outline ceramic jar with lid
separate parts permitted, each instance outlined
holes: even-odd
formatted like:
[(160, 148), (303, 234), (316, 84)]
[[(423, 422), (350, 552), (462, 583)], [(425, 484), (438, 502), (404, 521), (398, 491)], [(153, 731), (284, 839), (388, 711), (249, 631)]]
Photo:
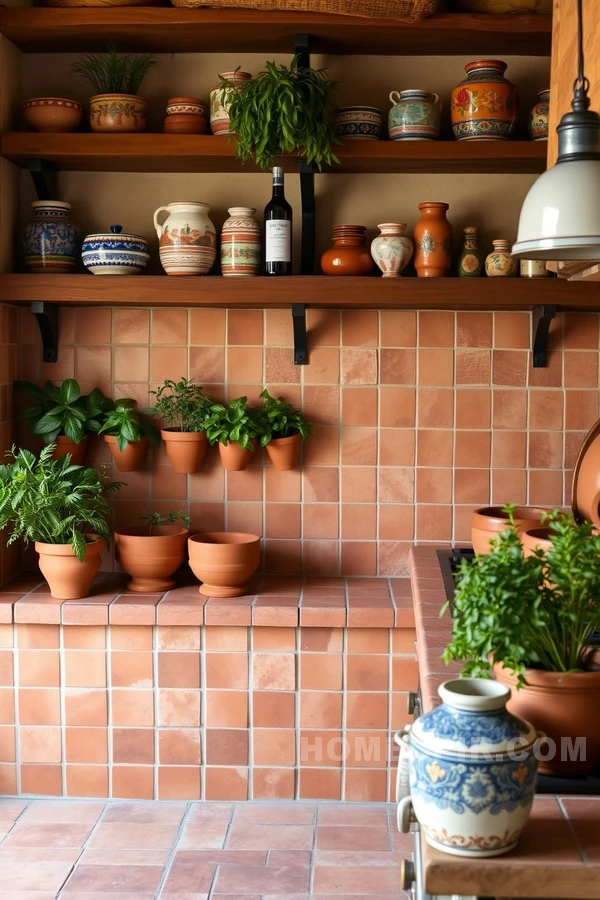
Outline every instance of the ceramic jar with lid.
[(321, 266), (323, 273), (327, 275), (352, 276), (364, 276), (370, 274), (375, 267), (369, 251), (365, 246), (366, 234), (366, 227), (353, 225), (337, 225), (333, 227), (332, 247), (325, 252), (321, 259)]
[(142, 273), (146, 267), (149, 257), (147, 240), (143, 236), (136, 234), (123, 233), (121, 225), (111, 225), (109, 233), (98, 233), (87, 235), (82, 244), (82, 260), (87, 269), (94, 274), (126, 275)]
[(416, 90), (392, 91), (389, 96), (392, 107), (388, 116), (388, 131), (390, 140), (433, 140), (439, 136), (441, 111), (441, 102), (438, 93)]
[(22, 241), (26, 271), (33, 273), (51, 273), (64, 274), (74, 271), (79, 247), (79, 231), (69, 218), (71, 203), (56, 201), (35, 201), (31, 204), (34, 214), (23, 230)]
[[(154, 224), (159, 240), (159, 252), (161, 264), (168, 275), (203, 275), (209, 272), (215, 260), (216, 254), (216, 230), (209, 217), (210, 205), (204, 202), (173, 202), (156, 210), (154, 216)], [(166, 213), (161, 223), (159, 218)]]
[(192, 97), (175, 97), (168, 100), (166, 110), (167, 114), (164, 125), (164, 133), (187, 134), (205, 134), (207, 130), (207, 125), (205, 117), (205, 107), (200, 99)]
[(220, 73), (220, 78), (226, 79), (233, 85), (224, 87), (220, 82), (210, 93), (210, 125), (212, 133), (216, 135), (230, 133), (230, 124), (229, 115), (227, 109), (227, 99), (232, 90), (234, 90), (252, 77), (251, 73), (238, 71)]
[(549, 122), (550, 89), (545, 89), (537, 92), (537, 101), (531, 111), (528, 122), (528, 129), (531, 140), (548, 140)]
[(453, 228), (446, 218), (446, 212), (450, 206), (446, 202), (423, 202), (418, 205), (422, 218), (416, 223), (413, 234), (415, 245), (415, 255), (414, 262), (418, 277), (440, 277), (448, 275), (451, 265)]
[(221, 271), (223, 276), (255, 276), (260, 274), (261, 264), (261, 232), (260, 225), (254, 217), (257, 209), (245, 207), (233, 207), (228, 209), (229, 217), (225, 222), (221, 234)]
[(483, 255), (479, 246), (479, 229), (475, 226), (466, 226), (463, 230), (463, 245), (459, 259), (458, 266), (458, 273), (459, 277), (478, 277), (483, 273), (484, 261)]
[(485, 264), (485, 269), (487, 277), (515, 277), (518, 273), (517, 261), (511, 255), (512, 242), (505, 239), (492, 240), (494, 250), (486, 257)]
[(413, 241), (403, 234), (407, 225), (395, 223), (385, 223), (377, 226), (381, 233), (371, 242), (371, 256), (383, 274), (383, 278), (397, 278), (409, 262), (413, 252)]
[(454, 137), (458, 140), (504, 140), (514, 137), (517, 123), (518, 109), (517, 91), (514, 85), (503, 76), (508, 64), (500, 60), (475, 60), (465, 66), (466, 78), (451, 93), (451, 118)]

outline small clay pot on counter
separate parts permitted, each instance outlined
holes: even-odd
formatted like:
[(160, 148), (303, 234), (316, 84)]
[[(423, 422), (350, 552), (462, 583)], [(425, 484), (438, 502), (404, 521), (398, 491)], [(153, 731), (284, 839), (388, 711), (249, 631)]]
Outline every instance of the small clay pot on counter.
[(335, 225), (333, 229), (332, 247), (324, 253), (321, 259), (321, 267), (324, 274), (335, 276), (367, 276), (374, 270), (375, 266), (369, 251), (365, 246), (366, 234), (366, 227), (354, 225)]
[[(504, 512), (501, 506), (476, 509), (472, 514), (472, 523), (471, 532), (473, 548), (477, 556), (490, 553), (489, 542), (509, 527), (509, 519), (508, 514)], [(529, 529), (539, 527), (543, 518), (550, 510), (534, 507), (516, 507), (514, 514), (514, 521), (519, 533)]]
[(102, 552), (106, 546), (104, 541), (95, 535), (86, 535), (86, 549), (84, 558), (81, 562), (75, 555), (72, 548), (69, 544), (49, 544), (35, 541), (35, 549), (39, 555), (39, 567), (50, 588), (51, 596), (59, 600), (71, 600), (84, 598), (89, 596), (92, 582), (100, 567)]
[(129, 442), (124, 450), (120, 450), (117, 445), (115, 436), (105, 434), (104, 438), (108, 446), (118, 471), (123, 472), (127, 472), (138, 471), (144, 468), (145, 461), (148, 447), (148, 438), (143, 437), (137, 442)]
[(175, 583), (171, 577), (182, 564), (186, 555), (186, 544), (189, 533), (187, 529), (176, 525), (164, 525), (149, 527), (134, 528), (114, 534), (117, 558), (123, 569), (132, 577), (127, 586), (129, 590), (137, 592), (157, 592), (169, 590)]
[(63, 435), (59, 435), (53, 442), (56, 446), (51, 457), (55, 460), (67, 454), (71, 454), (71, 464), (85, 466), (85, 459), (89, 443), (89, 435), (87, 435), (77, 444), (69, 438)]
[(520, 538), (525, 557), (531, 556), (536, 549), (541, 549), (545, 552), (551, 549), (552, 545), (551, 536), (552, 532), (549, 527), (539, 526), (540, 527), (529, 528), (520, 532)]
[(228, 598), (242, 596), (246, 593), (246, 583), (258, 567), (260, 560), (260, 537), (252, 534), (232, 532), (214, 532), (193, 535), (188, 539), (189, 564), (197, 578), (203, 582), (199, 589), (200, 593), (205, 596), (220, 598)]
[(208, 444), (205, 432), (183, 432), (171, 428), (161, 429), (161, 437), (165, 442), (166, 452), (171, 462), (174, 472), (182, 474), (191, 474), (200, 470), (206, 454)]

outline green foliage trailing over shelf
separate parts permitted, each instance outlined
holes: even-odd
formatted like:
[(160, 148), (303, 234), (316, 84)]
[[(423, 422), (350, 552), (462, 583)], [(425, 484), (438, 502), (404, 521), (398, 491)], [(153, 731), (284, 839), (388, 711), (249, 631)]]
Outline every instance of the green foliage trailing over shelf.
[(145, 516), (141, 517), (141, 521), (149, 527), (149, 535), (152, 536), (155, 528), (162, 526), (174, 524), (181, 522), (189, 529), (191, 525), (191, 518), (181, 510), (178, 511), (170, 510), (165, 517), (156, 511)]
[(159, 65), (157, 58), (152, 54), (124, 54), (118, 52), (115, 44), (109, 42), (107, 54), (86, 54), (71, 65), (71, 73), (91, 86), (96, 94), (137, 94), (145, 77), (150, 69)]
[(212, 403), (212, 399), (203, 393), (203, 388), (183, 376), (178, 382), (167, 380), (155, 391), (149, 392), (156, 398), (154, 407), (148, 408), (145, 412), (164, 422), (167, 427), (183, 432), (195, 433), (204, 431), (205, 420)]
[(263, 448), (275, 439), (289, 437), (295, 434), (299, 433), (303, 442), (312, 432), (312, 425), (306, 421), (301, 411), (279, 398), (275, 398), (270, 395), (267, 389), (261, 392), (260, 396), (265, 402), (257, 411), (257, 416), (261, 432), (260, 443)]
[(261, 430), (257, 410), (248, 406), (247, 397), (243, 396), (233, 400), (226, 406), (222, 404), (212, 404), (205, 422), (205, 428), (208, 440), (211, 445), (220, 443), (226, 446), (231, 442), (237, 443), (244, 449), (254, 451), (255, 447), (252, 442), (260, 436)]
[(144, 437), (148, 438), (154, 445), (160, 444), (160, 436), (157, 430), (150, 422), (146, 421), (135, 407), (137, 402), (131, 398), (121, 398), (113, 402), (106, 397), (106, 403), (98, 433), (116, 437), (116, 445), (120, 451), (124, 451), (129, 443), (138, 443)]
[(23, 410), (22, 416), (29, 420), (31, 432), (48, 443), (54, 442), (58, 436), (65, 436), (75, 443), (80, 443), (87, 434), (99, 431), (100, 421), (107, 399), (99, 389), (95, 389), (88, 395), (82, 395), (78, 382), (74, 379), (66, 379), (59, 387), (46, 380), (43, 388), (27, 381), (15, 381), (15, 388), (34, 402)]

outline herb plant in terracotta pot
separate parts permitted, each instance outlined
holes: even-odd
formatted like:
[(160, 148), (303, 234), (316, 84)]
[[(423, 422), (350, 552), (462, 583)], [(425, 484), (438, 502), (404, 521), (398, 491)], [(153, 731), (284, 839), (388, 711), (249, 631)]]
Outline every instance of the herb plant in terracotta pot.
[(189, 564), (196, 577), (203, 582), (198, 591), (203, 595), (218, 598), (230, 598), (245, 595), (247, 588), (247, 582), (260, 564), (260, 537), (256, 535), (232, 532), (213, 532), (193, 535), (188, 540)]
[(600, 628), (600, 539), (589, 522), (576, 524), (570, 515), (555, 510), (547, 518), (550, 547), (537, 546), (525, 554), (514, 518), (514, 508), (507, 507), (510, 526), (493, 540), (489, 553), (461, 566), (454, 601), (453, 637), (444, 654), (444, 659), (464, 661), (463, 676), (489, 677), (493, 669), (496, 678), (513, 689), (507, 708), (512, 714), (531, 722), (550, 739), (547, 758), (540, 761), (540, 773), (556, 775), (586, 774), (593, 770), (600, 759), (600, 718), (597, 711), (600, 692), (600, 666), (594, 662)]
[(257, 440), (261, 435), (261, 427), (258, 411), (248, 406), (247, 397), (243, 396), (233, 400), (226, 406), (222, 404), (211, 404), (205, 422), (206, 435), (211, 446), (218, 443), (222, 464), (225, 469), (236, 471), (244, 470), (248, 465), (256, 448)]
[(140, 592), (157, 592), (169, 590), (175, 583), (172, 576), (185, 560), (190, 522), (189, 517), (181, 511), (170, 511), (166, 517), (154, 512), (143, 518), (144, 526), (116, 532), (114, 537), (118, 561), (131, 578), (127, 585), (129, 590)]
[(136, 401), (130, 398), (122, 398), (113, 402), (108, 400), (98, 432), (103, 434), (117, 468), (121, 472), (137, 471), (143, 468), (146, 457), (149, 442), (157, 445), (159, 441), (159, 434), (152, 424), (145, 420), (135, 407)]
[(12, 530), (7, 541), (8, 546), (18, 539), (35, 543), (41, 571), (48, 583), (52, 597), (62, 600), (77, 599), (88, 596), (93, 579), (100, 567), (100, 555), (104, 547), (110, 547), (110, 528), (108, 522), (112, 511), (104, 495), (121, 487), (119, 482), (108, 482), (104, 474), (93, 468), (72, 465), (67, 455), (52, 459), (54, 446), (50, 444), (42, 450), (38, 457), (26, 450), (13, 448), (8, 455), (13, 461), (0, 467), (0, 529), (10, 526)]
[(146, 411), (166, 424), (161, 430), (161, 436), (166, 445), (166, 452), (176, 473), (190, 474), (199, 471), (205, 458), (208, 444), (205, 430), (205, 420), (212, 403), (211, 398), (204, 394), (202, 388), (186, 378), (182, 378), (177, 382), (168, 379), (155, 391), (150, 392), (155, 398), (155, 405)]
[(265, 401), (257, 413), (260, 423), (261, 432), (260, 441), (261, 446), (265, 447), (275, 469), (285, 471), (296, 468), (300, 460), (300, 449), (303, 442), (312, 432), (312, 425), (306, 421), (300, 410), (295, 409), (291, 404), (287, 403), (280, 398), (273, 398), (266, 389), (259, 396)]

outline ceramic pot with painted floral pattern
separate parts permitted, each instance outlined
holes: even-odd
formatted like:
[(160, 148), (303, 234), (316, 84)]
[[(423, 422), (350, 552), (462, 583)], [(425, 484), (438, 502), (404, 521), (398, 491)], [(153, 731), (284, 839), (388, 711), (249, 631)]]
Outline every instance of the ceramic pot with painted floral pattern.
[(517, 261), (511, 255), (511, 242), (505, 239), (497, 239), (492, 242), (494, 250), (486, 257), (485, 264), (485, 269), (487, 277), (515, 277), (518, 273)]
[(476, 60), (465, 65), (466, 77), (451, 93), (451, 118), (454, 137), (458, 140), (504, 140), (514, 137), (517, 123), (518, 109), (517, 91), (514, 85), (503, 76), (508, 64), (499, 60)]
[(479, 245), (480, 238), (479, 233), (479, 229), (475, 226), (466, 226), (463, 230), (463, 245), (459, 259), (458, 266), (458, 273), (459, 277), (478, 277), (482, 274), (484, 266), (484, 258)]
[(92, 131), (102, 133), (136, 133), (144, 131), (147, 125), (147, 119), (148, 101), (135, 95), (123, 94), (101, 94), (90, 97), (90, 126)]
[(79, 248), (79, 231), (69, 218), (71, 204), (61, 201), (32, 201), (33, 216), (27, 223), (23, 231), (22, 240), (26, 272), (48, 274), (52, 273), (63, 274), (74, 272)]
[(537, 92), (537, 101), (531, 111), (528, 122), (528, 129), (531, 139), (535, 141), (548, 139), (549, 121), (550, 89), (545, 89)]
[(381, 233), (371, 242), (371, 254), (376, 264), (381, 271), (384, 278), (397, 278), (410, 260), (413, 252), (413, 241), (404, 234), (407, 225), (396, 223), (386, 223), (377, 225)]
[(228, 209), (229, 217), (224, 223), (221, 235), (221, 271), (223, 276), (255, 276), (260, 274), (261, 262), (261, 232), (260, 225), (254, 217), (257, 209), (244, 207), (233, 207)]
[(388, 116), (388, 131), (390, 140), (433, 140), (439, 136), (441, 111), (441, 102), (438, 93), (413, 89), (415, 90), (392, 91), (389, 96), (392, 107)]
[(239, 71), (221, 73), (220, 78), (226, 79), (230, 84), (224, 87), (220, 80), (210, 93), (210, 127), (213, 134), (217, 135), (230, 133), (230, 123), (228, 109), (228, 96), (252, 77), (251, 73)]
[(441, 277), (449, 274), (451, 263), (453, 228), (446, 218), (446, 212), (449, 208), (449, 204), (437, 201), (420, 203), (418, 207), (421, 212), (421, 219), (416, 223), (413, 234), (415, 249), (414, 263), (418, 277)]

